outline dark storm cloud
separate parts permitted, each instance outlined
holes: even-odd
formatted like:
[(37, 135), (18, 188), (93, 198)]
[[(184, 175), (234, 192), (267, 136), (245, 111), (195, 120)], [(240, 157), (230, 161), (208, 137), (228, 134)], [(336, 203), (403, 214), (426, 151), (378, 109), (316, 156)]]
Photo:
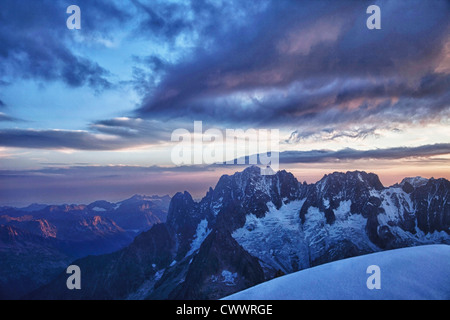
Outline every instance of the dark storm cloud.
[[(111, 83), (108, 79), (109, 72), (98, 63), (87, 58), (74, 53), (72, 49), (74, 32), (66, 28), (66, 20), (69, 16), (65, 10), (70, 4), (63, 1), (24, 1), (3, 0), (0, 6), (0, 60), (0, 68), (3, 77), (2, 81), (6, 83), (8, 79), (24, 78), (48, 81), (59, 80), (72, 87), (87, 86), (99, 90), (111, 87)], [(82, 34), (86, 37), (101, 35), (107, 37), (113, 25), (124, 21), (126, 15), (109, 1), (93, 1), (81, 0), (76, 2), (82, 9)]]
[[(376, 2), (382, 9), (382, 30), (368, 30), (365, 25), (367, 1), (273, 1), (261, 13), (245, 16), (245, 24), (216, 32), (212, 29), (208, 37), (216, 40), (207, 48), (197, 48), (191, 59), (183, 61), (166, 69), (166, 75), (160, 84), (149, 93), (138, 111), (139, 116), (163, 119), (209, 120), (218, 123), (239, 123), (250, 126), (279, 125), (299, 126), (306, 122), (324, 125), (360, 120), (370, 114), (380, 121), (393, 111), (398, 121), (408, 122), (412, 120), (402, 115), (417, 112), (432, 117), (448, 108), (449, 76), (434, 71), (442, 56), (449, 29), (448, 16), (450, 5), (446, 0), (397, 2), (381, 1)], [(359, 103), (350, 108), (348, 103)], [(409, 110), (404, 112), (405, 104)]]

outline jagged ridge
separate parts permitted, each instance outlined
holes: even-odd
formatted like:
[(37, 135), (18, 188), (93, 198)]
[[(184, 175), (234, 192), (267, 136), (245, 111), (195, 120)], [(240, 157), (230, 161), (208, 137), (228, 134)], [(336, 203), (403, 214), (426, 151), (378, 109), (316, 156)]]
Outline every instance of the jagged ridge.
[[(92, 279), (98, 279), (96, 283), (103, 283), (108, 279), (108, 288), (124, 287), (118, 279), (133, 278), (133, 286), (129, 286), (115, 295), (108, 294), (107, 298), (160, 299), (183, 298), (195, 299), (218, 298), (278, 275), (345, 258), (388, 249), (435, 243), (449, 243), (450, 210), (448, 199), (449, 181), (442, 179), (431, 179), (412, 184), (407, 180), (400, 184), (385, 189), (376, 175), (359, 171), (326, 175), (316, 184), (300, 184), (293, 175), (283, 170), (271, 176), (262, 176), (258, 167), (251, 167), (231, 176), (222, 176), (215, 187), (211, 188), (201, 202), (195, 202), (188, 192), (176, 194), (171, 201), (166, 224), (154, 227), (140, 236), (139, 240), (123, 250), (121, 255), (106, 256), (102, 265), (111, 265), (113, 258), (115, 263), (142, 264), (142, 259), (127, 253), (145, 249), (151, 244), (157, 264), (146, 260), (152, 266), (147, 273), (140, 272), (138, 277), (115, 268), (100, 268), (93, 270)], [(80, 297), (87, 299), (104, 299), (104, 292), (98, 285), (82, 292)], [(158, 259), (157, 234), (163, 226), (166, 233), (164, 259)], [(64, 298), (67, 294), (66, 290), (54, 290), (51, 297)], [(62, 275), (47, 287), (53, 289), (66, 277)], [(32, 297), (47, 298), (45, 292), (37, 290)], [(95, 264), (92, 257), (80, 260), (80, 264)], [(219, 255), (220, 251), (236, 253)]]

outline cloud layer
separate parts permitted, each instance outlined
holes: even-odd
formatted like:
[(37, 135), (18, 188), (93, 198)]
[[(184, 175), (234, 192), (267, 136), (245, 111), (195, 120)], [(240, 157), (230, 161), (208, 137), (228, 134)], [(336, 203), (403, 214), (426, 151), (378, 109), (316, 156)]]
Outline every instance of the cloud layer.
[(383, 13), (383, 30), (369, 30), (364, 26), (368, 16), (365, 12), (366, 3), (351, 1), (284, 1), (270, 2), (265, 9), (255, 14), (244, 15), (245, 23), (225, 30), (212, 31), (207, 37), (216, 39), (208, 47), (198, 46), (191, 58), (168, 68), (166, 76), (157, 87), (149, 93), (138, 111), (140, 117), (166, 120), (176, 118), (190, 120), (201, 120), (220, 125), (238, 124), (245, 127), (290, 127), (301, 132), (324, 126), (328, 130), (346, 130), (357, 122), (362, 132), (375, 125), (393, 127), (399, 123), (411, 124), (416, 121), (435, 121), (449, 115), (450, 74), (441, 72), (438, 67), (449, 54), (446, 48), (450, 41), (449, 2), (439, 1), (420, 1), (398, 2), (378, 1)]
[(398, 147), (382, 149), (364, 150), (357, 150), (349, 148), (337, 151), (323, 150), (299, 151), (288, 151), (280, 153), (280, 163), (286, 164), (289, 163), (313, 163), (330, 162), (342, 160), (379, 159), (395, 160), (413, 157), (429, 157), (450, 154), (450, 143), (445, 144), (426, 145), (415, 147)]
[[(92, 59), (77, 53), (73, 39), (74, 33), (68, 32), (66, 25), (66, 20), (69, 16), (66, 12), (68, 4), (63, 1), (33, 1), (19, 2), (12, 0), (4, 0), (1, 5), (0, 18), (0, 41), (2, 45), (0, 49), (0, 70), (3, 82), (9, 82), (20, 79), (34, 79), (38, 81), (60, 81), (71, 87), (88, 86), (97, 90), (102, 90), (113, 86), (109, 79), (109, 71)], [(82, 10), (82, 29), (85, 38), (102, 36), (107, 37), (112, 30), (111, 26), (124, 21), (128, 15), (115, 6), (112, 1), (95, 1), (79, 0), (76, 4), (86, 10)]]

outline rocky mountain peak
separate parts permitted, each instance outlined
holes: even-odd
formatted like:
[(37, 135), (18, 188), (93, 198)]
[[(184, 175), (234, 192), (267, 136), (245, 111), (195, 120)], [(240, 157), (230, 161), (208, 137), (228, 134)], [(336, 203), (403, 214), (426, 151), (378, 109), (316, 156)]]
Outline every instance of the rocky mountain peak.
[[(431, 179), (407, 193), (399, 185), (386, 188), (382, 185), (377, 175), (361, 171), (337, 172), (327, 175), (315, 184), (300, 184), (291, 173), (282, 170), (271, 176), (263, 176), (259, 167), (249, 167), (243, 171), (221, 177), (215, 187), (209, 189), (202, 201), (196, 202), (188, 192), (177, 193), (171, 200), (166, 223), (157, 224), (136, 238), (133, 244), (112, 256), (102, 256), (100, 265), (91, 276), (97, 282), (108, 283), (108, 290), (102, 292), (100, 287), (86, 283), (87, 289), (81, 293), (87, 298), (127, 298), (132, 292), (137, 297), (153, 299), (215, 299), (272, 278), (278, 274), (288, 273), (337, 260), (388, 249), (433, 243), (449, 243), (450, 209), (449, 195), (450, 183), (447, 179)], [(41, 297), (57, 292), (58, 282), (54, 281), (45, 291), (38, 292), (36, 296)], [(79, 264), (96, 265), (95, 258), (87, 257)], [(63, 297), (68, 293), (64, 290), (55, 296)], [(130, 273), (137, 282), (130, 284)], [(104, 269), (113, 270), (108, 274), (104, 274)], [(118, 270), (116, 266), (127, 266)]]
[(364, 171), (349, 171), (345, 173), (341, 172), (335, 172), (331, 174), (326, 174), (316, 185), (317, 187), (322, 189), (326, 186), (331, 187), (357, 187), (372, 188), (376, 190), (382, 190), (384, 187), (376, 174), (371, 173), (367, 173)]
[(405, 178), (401, 181), (400, 186), (402, 186), (406, 183), (408, 183), (414, 187), (415, 188), (425, 185), (429, 180), (429, 179), (418, 176), (414, 177), (409, 177)]

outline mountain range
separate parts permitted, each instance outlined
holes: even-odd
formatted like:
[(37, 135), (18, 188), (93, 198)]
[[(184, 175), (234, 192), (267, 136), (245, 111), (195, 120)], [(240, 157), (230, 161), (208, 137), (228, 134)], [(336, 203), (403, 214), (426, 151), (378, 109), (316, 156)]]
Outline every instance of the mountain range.
[[(431, 244), (450, 244), (450, 208), (449, 197), (450, 181), (443, 179), (405, 178), (401, 183), (388, 187), (383, 186), (376, 174), (359, 171), (327, 174), (315, 184), (300, 183), (291, 173), (282, 170), (273, 175), (261, 175), (260, 167), (252, 166), (241, 172), (222, 176), (215, 187), (210, 189), (200, 201), (194, 201), (189, 192), (176, 193), (170, 201), (166, 220), (137, 235), (132, 243), (114, 252), (80, 258), (70, 263), (79, 266), (82, 272), (82, 290), (70, 290), (66, 288), (67, 273), (61, 272), (49, 282), (25, 296), (29, 299), (218, 299), (280, 276), (342, 259), (393, 249)], [(105, 206), (95, 206), (108, 210)]]
[(138, 234), (148, 230), (155, 224), (165, 222), (170, 201), (170, 196), (159, 197), (155, 196), (149, 197), (136, 195), (129, 199), (116, 203), (112, 203), (105, 201), (97, 201), (87, 205), (53, 205), (33, 204), (25, 208), (1, 207), (0, 213), (0, 298), (17, 298), (35, 289), (51, 280), (61, 272), (72, 260), (91, 255), (100, 255), (116, 251), (129, 245)]

